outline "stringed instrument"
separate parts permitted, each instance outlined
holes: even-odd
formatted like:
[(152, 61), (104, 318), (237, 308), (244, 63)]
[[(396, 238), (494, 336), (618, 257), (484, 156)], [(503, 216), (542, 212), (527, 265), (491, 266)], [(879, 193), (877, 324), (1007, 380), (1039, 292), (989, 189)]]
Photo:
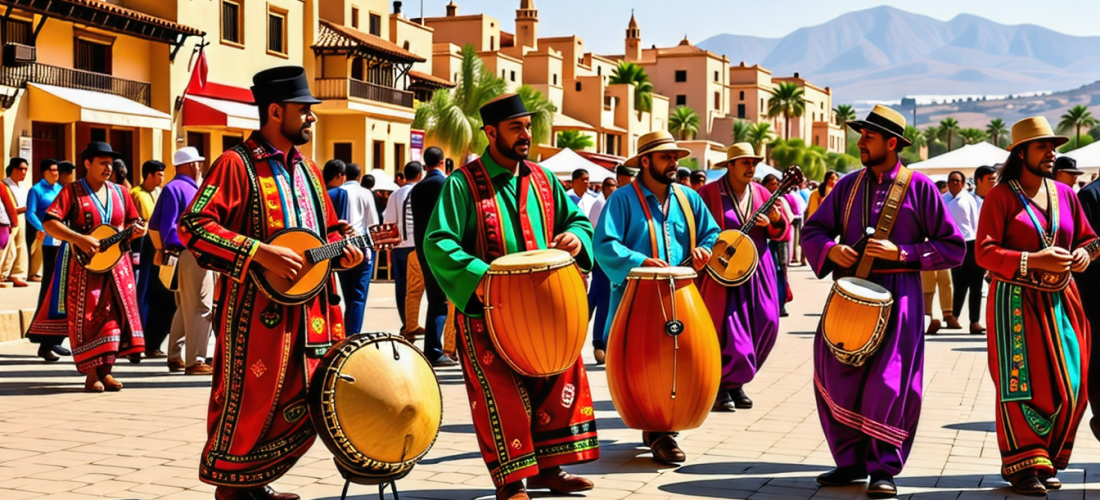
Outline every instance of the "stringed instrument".
[(798, 165), (790, 167), (785, 171), (779, 187), (763, 205), (744, 220), (742, 226), (737, 229), (723, 231), (719, 236), (712, 250), (712, 256), (706, 267), (707, 274), (721, 285), (728, 287), (742, 286), (755, 272), (759, 263), (759, 256), (754, 242), (749, 234), (756, 223), (757, 217), (768, 212), (783, 194), (793, 186), (803, 183), (804, 176)]
[(108, 224), (102, 224), (94, 228), (88, 235), (96, 238), (99, 242), (99, 250), (95, 253), (85, 253), (77, 245), (71, 245), (75, 257), (78, 263), (88, 271), (99, 274), (111, 271), (129, 252), (129, 245), (122, 245), (132, 239), (135, 225), (145, 223), (142, 218), (122, 231)]
[(267, 244), (292, 250), (303, 257), (303, 265), (294, 279), (288, 280), (279, 276), (271, 270), (255, 266), (250, 269), (250, 273), (258, 286), (271, 300), (284, 305), (300, 305), (310, 300), (321, 292), (328, 281), (333, 268), (332, 260), (340, 258), (344, 255), (344, 249), (349, 246), (362, 249), (388, 250), (400, 242), (401, 237), (396, 224), (383, 224), (370, 227), (370, 234), (352, 236), (333, 243), (327, 243), (309, 230), (301, 228), (288, 228), (277, 233), (268, 240)]

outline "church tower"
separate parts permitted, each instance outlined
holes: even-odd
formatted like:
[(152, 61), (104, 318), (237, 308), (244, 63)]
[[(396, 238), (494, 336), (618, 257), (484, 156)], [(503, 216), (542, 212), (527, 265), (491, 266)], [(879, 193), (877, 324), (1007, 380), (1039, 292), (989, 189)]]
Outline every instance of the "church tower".
[(632, 15), (626, 32), (625, 49), (625, 55), (624, 59), (627, 61), (638, 61), (642, 59), (641, 37), (640, 30), (632, 10)]
[(516, 36), (515, 45), (519, 47), (530, 47), (537, 51), (538, 49), (538, 12), (535, 7), (534, 0), (521, 0), (520, 8), (516, 12)]

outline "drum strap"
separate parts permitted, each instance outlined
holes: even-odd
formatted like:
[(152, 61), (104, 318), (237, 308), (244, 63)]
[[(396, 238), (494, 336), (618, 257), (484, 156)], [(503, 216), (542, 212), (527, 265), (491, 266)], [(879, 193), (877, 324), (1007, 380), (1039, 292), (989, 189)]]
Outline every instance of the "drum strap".
[[(673, 184), (669, 186), (678, 202), (687, 222), (690, 241), (689, 254), (696, 246), (696, 222), (689, 202), (685, 194)], [(657, 231), (652, 214), (647, 203), (639, 181), (635, 180), (632, 184), (634, 188), (645, 215), (649, 230), (653, 258), (660, 258), (659, 249), (657, 238)], [(666, 258), (670, 258), (668, 255), (670, 249), (666, 249)]]
[[(491, 179), (481, 160), (477, 159), (459, 170), (466, 178), (481, 215), (476, 218), (479, 228), (478, 243), (479, 258), (488, 262), (506, 254), (506, 236), (502, 232), (502, 221), (503, 213), (498, 205)], [(553, 188), (544, 172), (536, 165), (525, 162), (519, 166), (521, 176), (519, 181), (518, 204), (519, 219), (524, 239), (523, 243), (526, 250), (538, 250), (538, 244), (534, 234), (527, 207), (528, 191), (532, 182), (535, 186), (547, 244), (551, 241), (554, 230)]]
[[(893, 227), (912, 178), (912, 171), (904, 166), (900, 166), (898, 172), (890, 189), (881, 214), (875, 229), (874, 238), (879, 239), (888, 239)], [(856, 274), (857, 278), (866, 279), (869, 275), (875, 259), (864, 254), (859, 262)], [(869, 198), (873, 195), (872, 190), (869, 186), (865, 195)], [(853, 192), (859, 191), (857, 187)]]

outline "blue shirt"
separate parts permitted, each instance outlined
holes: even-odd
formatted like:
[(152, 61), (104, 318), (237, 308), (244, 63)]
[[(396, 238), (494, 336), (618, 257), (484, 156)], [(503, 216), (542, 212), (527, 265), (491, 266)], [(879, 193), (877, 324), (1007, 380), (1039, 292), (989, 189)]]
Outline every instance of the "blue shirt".
[(177, 229), (180, 216), (188, 207), (197, 194), (198, 186), (195, 180), (188, 176), (178, 175), (165, 186), (157, 202), (149, 223), (149, 230), (159, 232), (164, 249), (181, 250), (185, 248), (179, 238)]
[[(642, 189), (656, 228), (663, 233), (657, 236), (659, 255), (653, 257), (649, 228), (642, 205), (632, 184), (616, 190), (607, 201), (594, 233), (593, 242), (596, 261), (611, 283), (610, 311), (617, 311), (624, 291), (627, 277), (631, 269), (638, 267), (648, 258), (657, 257), (675, 267), (691, 256), (690, 237), (686, 216), (673, 193), (669, 192), (667, 221), (658, 198), (643, 185)], [(696, 228), (696, 246), (709, 249), (713, 246), (721, 230), (706, 207), (701, 197), (693, 190), (673, 185), (674, 189), (681, 190), (686, 196), (694, 216)], [(612, 314), (605, 325), (605, 339), (614, 318)]]
[[(28, 193), (27, 202), (27, 209), (25, 217), (27, 223), (28, 223), (38, 231), (44, 233), (43, 223), (47, 210), (61, 191), (62, 187), (61, 183), (55, 183), (51, 186), (44, 178), (34, 185)], [(61, 241), (52, 237), (47, 234), (42, 242), (43, 246), (59, 246)]]

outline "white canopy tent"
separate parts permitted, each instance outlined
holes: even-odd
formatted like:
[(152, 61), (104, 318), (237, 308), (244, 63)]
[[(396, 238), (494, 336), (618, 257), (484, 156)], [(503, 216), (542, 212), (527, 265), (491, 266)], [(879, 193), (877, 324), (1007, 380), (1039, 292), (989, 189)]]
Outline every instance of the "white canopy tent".
[(910, 169), (921, 172), (931, 177), (941, 174), (945, 175), (953, 171), (961, 171), (971, 176), (976, 168), (983, 166), (991, 166), (1004, 162), (1008, 156), (1007, 151), (992, 144), (984, 141), (977, 144), (963, 146), (962, 148), (940, 155), (925, 161), (909, 164)]
[[(754, 176), (757, 179), (761, 180), (769, 174), (774, 175), (781, 180), (784, 174), (776, 169), (762, 162), (756, 165)], [(725, 175), (728, 170), (727, 168), (719, 168), (721, 169), (708, 170), (707, 173), (708, 183), (716, 181)]]
[(589, 182), (593, 184), (601, 183), (608, 178), (614, 178), (615, 174), (609, 170), (581, 156), (569, 148), (565, 148), (552, 157), (541, 162), (540, 165), (553, 173), (557, 177), (562, 180), (571, 180), (573, 172), (578, 169), (583, 169), (587, 171), (589, 175)]
[(1077, 167), (1080, 169), (1091, 169), (1100, 167), (1100, 142), (1095, 142), (1088, 145), (1065, 154), (1064, 156), (1070, 157), (1077, 161)]
[(399, 188), (391, 176), (382, 169), (374, 169), (369, 173), (375, 178), (375, 184), (372, 191), (395, 191)]

